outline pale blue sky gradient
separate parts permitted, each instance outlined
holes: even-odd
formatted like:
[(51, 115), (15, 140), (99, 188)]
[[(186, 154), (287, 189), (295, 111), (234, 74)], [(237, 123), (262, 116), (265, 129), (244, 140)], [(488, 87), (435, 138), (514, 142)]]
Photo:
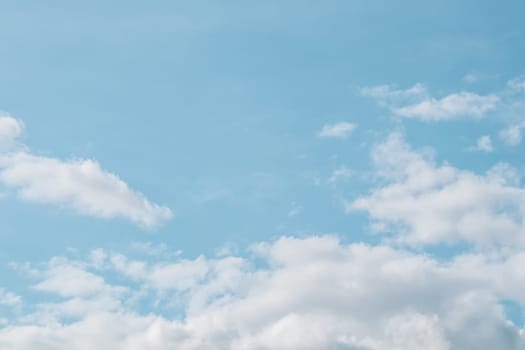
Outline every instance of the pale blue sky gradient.
[[(14, 262), (40, 262), (73, 249), (85, 253), (92, 249), (127, 250), (133, 242), (165, 243), (172, 250), (181, 250), (187, 258), (214, 254), (219, 247), (231, 244), (244, 256), (249, 245), (287, 235), (302, 237), (321, 234), (336, 234), (345, 242), (380, 243), (384, 237), (370, 232), (370, 220), (365, 212), (345, 212), (344, 203), (365, 195), (378, 184), (370, 156), (373, 145), (384, 141), (391, 131), (401, 132), (414, 150), (432, 150), (437, 164), (446, 163), (481, 175), (498, 162), (507, 162), (523, 175), (523, 144), (509, 147), (499, 135), (500, 131), (525, 119), (518, 97), (509, 97), (507, 82), (525, 74), (524, 1), (420, 1), (412, 0), (390, 1), (103, 1), (75, 2), (59, 0), (54, 2), (6, 1), (0, 2), (0, 108), (26, 125), (22, 141), (34, 154), (66, 160), (93, 159), (152, 201), (171, 208), (175, 218), (148, 231), (124, 219), (102, 219), (81, 215), (66, 207), (20, 201), (11, 188), (0, 202), (0, 285), (30, 300), (35, 293), (8, 263)], [(360, 88), (388, 84), (406, 90), (420, 82), (436, 100), (463, 90), (483, 96), (493, 94), (500, 96), (501, 103), (482, 117), (438, 122), (427, 122), (399, 117), (377, 99), (362, 96)], [(442, 259), (471, 248), (465, 243), (406, 248)], [(357, 127), (343, 138), (325, 138), (318, 136), (323, 126), (340, 122), (354, 123)], [(495, 150), (487, 153), (469, 150), (480, 136), (490, 135)], [(509, 303), (515, 322), (523, 324), (519, 303)], [(352, 175), (330, 182), (330, 178), (337, 169), (349, 169)]]

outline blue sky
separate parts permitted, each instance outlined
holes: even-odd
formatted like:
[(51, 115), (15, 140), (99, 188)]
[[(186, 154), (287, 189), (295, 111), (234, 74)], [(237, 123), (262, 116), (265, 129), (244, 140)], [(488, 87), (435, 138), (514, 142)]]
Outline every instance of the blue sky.
[[(525, 344), (523, 317), (525, 278), (518, 265), (525, 260), (525, 200), (522, 132), (525, 128), (525, 27), (522, 23), (522, 1), (291, 1), (282, 2), (130, 1), (36, 4), (31, 1), (5, 1), (0, 6), (0, 212), (0, 349), (54, 348), (78, 337), (71, 329), (83, 329), (89, 335), (91, 319), (119, 320), (130, 326), (126, 334), (147, 349), (253, 348), (454, 349), (477, 347), (518, 349)], [(318, 266), (341, 293), (350, 295), (339, 302), (351, 317), (330, 311), (334, 297), (309, 285), (309, 265)], [(345, 289), (349, 282), (376, 291), (395, 285), (400, 295), (412, 295), (419, 303), (388, 295), (365, 300)], [(306, 309), (313, 301), (292, 294), (279, 298), (291, 287), (277, 277), (288, 273), (314, 295), (321, 314)], [(211, 315), (226, 321), (228, 332), (196, 322)], [(92, 343), (91, 347), (133, 349), (107, 333), (107, 343)], [(503, 331), (472, 339), (461, 334), (483, 326)], [(295, 336), (308, 323), (318, 336), (303, 344)], [(390, 299), (378, 312), (371, 305), (368, 319), (355, 306)], [(231, 310), (241, 313), (249, 327), (231, 325)], [(275, 310), (261, 320), (242, 308)], [(19, 341), (29, 325), (38, 329), (24, 344)], [(63, 311), (73, 303), (90, 305), (87, 310)], [(153, 324), (163, 330), (153, 337), (143, 333)], [(161, 337), (184, 330), (185, 340)], [(290, 302), (261, 302), (261, 294)], [(453, 313), (454, 305), (480, 305)], [(422, 343), (414, 343), (411, 335), (420, 332)], [(328, 330), (317, 324), (343, 324)], [(431, 287), (450, 291), (435, 295)], [(437, 282), (421, 283), (435, 274)], [(356, 274), (362, 267), (369, 277)], [(334, 271), (337, 258), (342, 271)]]

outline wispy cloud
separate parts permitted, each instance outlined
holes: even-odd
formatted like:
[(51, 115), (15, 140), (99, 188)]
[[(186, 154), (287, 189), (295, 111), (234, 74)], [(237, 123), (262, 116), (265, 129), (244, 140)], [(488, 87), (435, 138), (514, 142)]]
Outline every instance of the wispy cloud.
[(423, 97), (427, 95), (427, 90), (424, 84), (418, 83), (410, 88), (406, 89), (401, 89), (394, 85), (389, 84), (373, 86), (369, 87), (363, 87), (359, 89), (360, 95), (373, 98), (380, 100), (395, 99), (402, 99), (418, 97)]
[(525, 76), (522, 76), (509, 80), (507, 84), (508, 88), (515, 92), (520, 93), (525, 93)]
[(495, 109), (497, 104), (500, 100), (498, 96), (494, 95), (489, 95), (483, 96), (467, 92), (462, 92), (455, 94), (451, 94), (440, 99), (429, 98), (415, 104), (392, 109), (394, 113), (403, 117), (419, 119), (425, 121), (431, 121), (450, 120), (465, 117), (469, 117), (480, 118), (487, 112)]
[(391, 85), (383, 85), (372, 87), (366, 87), (359, 89), (362, 96), (374, 98), (381, 106), (389, 108), (392, 113), (400, 117), (418, 119), (424, 121), (436, 121), (449, 120), (463, 118), (479, 118), (483, 116), (488, 112), (495, 109), (501, 98), (495, 94), (481, 95), (469, 92), (462, 92), (450, 94), (441, 98), (431, 97), (423, 84), (419, 83), (408, 89), (398, 89)]
[(469, 73), (463, 77), (463, 80), (464, 82), (472, 84), (478, 82), (479, 78), (478, 76), (472, 73)]
[(319, 133), (319, 137), (324, 138), (336, 138), (343, 139), (348, 137), (349, 135), (357, 126), (356, 124), (349, 122), (339, 122), (334, 124), (328, 124), (324, 125)]
[(511, 146), (515, 146), (520, 144), (522, 140), (522, 130), (525, 129), (525, 123), (519, 123), (512, 125), (500, 131), (500, 137), (506, 144)]
[(288, 217), (294, 217), (298, 215), (302, 212), (303, 209), (302, 206), (295, 202), (292, 202), (291, 204), (291, 208), (288, 212)]
[(478, 138), (475, 145), (469, 148), (469, 150), (474, 151), (488, 152), (492, 152), (494, 149), (491, 137), (487, 135), (485, 135)]
[(328, 183), (332, 184), (336, 184), (338, 181), (343, 180), (349, 178), (353, 175), (353, 171), (344, 166), (343, 166), (334, 170), (331, 175), (328, 179)]
[(396, 234), (396, 241), (408, 244), (420, 245), (446, 243), (468, 242), (482, 246), (494, 244), (512, 244), (521, 247), (525, 246), (525, 238), (521, 233), (525, 230), (525, 226), (521, 218), (525, 215), (525, 190), (516, 184), (517, 172), (505, 163), (497, 164), (484, 175), (479, 175), (469, 171), (459, 169), (447, 164), (439, 166), (422, 154), (412, 150), (400, 134), (391, 134), (386, 141), (376, 146), (372, 153), (377, 172), (386, 184), (373, 190), (368, 194), (348, 203), (347, 211), (366, 211), (378, 229)]
[(145, 228), (153, 227), (172, 218), (173, 214), (169, 208), (152, 203), (142, 194), (133, 190), (115, 174), (105, 171), (96, 160), (63, 160), (35, 155), (24, 149), (13, 148), (13, 145), (23, 130), (22, 123), (13, 117), (4, 117), (0, 122), (0, 134), (3, 140), (3, 144), (11, 147), (6, 151), (0, 154), (0, 181), (6, 188), (14, 189), (20, 199), (30, 202), (52, 204), (71, 209), (80, 214), (102, 218), (111, 218), (120, 217), (125, 218)]

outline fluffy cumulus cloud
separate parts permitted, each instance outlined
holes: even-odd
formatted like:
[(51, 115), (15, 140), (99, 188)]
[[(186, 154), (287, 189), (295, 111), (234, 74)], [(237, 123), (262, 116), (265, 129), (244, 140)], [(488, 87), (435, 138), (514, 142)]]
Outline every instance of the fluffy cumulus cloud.
[(153, 227), (171, 218), (173, 214), (169, 208), (152, 203), (142, 194), (133, 190), (116, 175), (106, 171), (95, 160), (63, 160), (35, 155), (26, 150), (26, 148), (16, 144), (17, 138), (21, 135), (23, 128), (22, 123), (13, 117), (1, 117), (0, 122), (0, 145), (4, 145), (4, 150), (0, 154), (0, 183), (9, 189), (14, 190), (21, 199), (30, 202), (52, 204), (71, 209), (81, 214), (102, 218), (123, 217), (143, 227)]
[(406, 143), (400, 134), (394, 133), (384, 142), (376, 146), (371, 153), (379, 176), (384, 183), (364, 196), (347, 203), (347, 211), (365, 211), (374, 222), (373, 227), (378, 230), (394, 233), (396, 241), (411, 244), (426, 244), (467, 242), (479, 245), (485, 245), (507, 243), (523, 246), (525, 242), (525, 189), (520, 186), (518, 173), (509, 164), (499, 163), (482, 175), (459, 169), (446, 163), (439, 165), (423, 153), (415, 151)]
[(481, 95), (469, 92), (460, 92), (450, 94), (441, 98), (431, 97), (423, 84), (417, 84), (408, 89), (399, 89), (389, 85), (383, 85), (371, 87), (365, 87), (360, 89), (360, 95), (373, 98), (377, 100), (379, 104), (390, 109), (392, 113), (400, 117), (418, 119), (424, 121), (436, 121), (449, 120), (463, 118), (481, 118), (488, 112), (494, 110), (501, 98), (495, 94)]
[(319, 133), (319, 137), (324, 138), (337, 138), (342, 139), (347, 138), (352, 131), (356, 128), (356, 124), (349, 122), (339, 122), (334, 124), (328, 124), (324, 125)]
[(487, 112), (496, 108), (499, 97), (492, 95), (483, 96), (467, 92), (463, 92), (455, 94), (451, 94), (440, 99), (429, 98), (415, 104), (401, 107), (394, 109), (394, 113), (403, 117), (420, 119), (426, 121), (448, 120), (463, 117), (473, 117), (477, 118), (481, 117)]
[[(213, 258), (140, 260), (120, 253), (98, 249), (84, 259), (54, 258), (44, 264), (25, 266), (35, 280), (34, 289), (43, 294), (44, 300), (25, 306), (26, 313), (10, 320), (0, 331), (0, 349), (174, 349), (253, 349), (456, 350), (472, 348), (517, 350), (525, 347), (525, 335), (522, 328), (508, 319), (499, 301), (505, 299), (524, 305), (525, 276), (520, 268), (525, 261), (524, 253), (503, 253), (489, 258), (474, 253), (460, 255), (447, 262), (441, 262), (426, 256), (385, 246), (373, 246), (355, 243), (346, 244), (331, 235), (302, 238), (282, 237), (276, 241), (254, 244), (251, 258), (228, 256)], [(152, 304), (150, 313), (139, 312), (146, 302)]]

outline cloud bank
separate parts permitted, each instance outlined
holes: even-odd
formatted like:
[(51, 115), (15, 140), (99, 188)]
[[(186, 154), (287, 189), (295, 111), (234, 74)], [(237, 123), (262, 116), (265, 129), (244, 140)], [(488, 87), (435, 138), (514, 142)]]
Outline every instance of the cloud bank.
[[(49, 300), (26, 306), (26, 313), (0, 330), (0, 349), (161, 349), (265, 349), (456, 350), (472, 348), (518, 350), (525, 346), (524, 329), (508, 320), (500, 300), (504, 298), (524, 304), (525, 277), (521, 268), (525, 262), (525, 253), (503, 254), (489, 258), (474, 253), (460, 255), (448, 262), (440, 262), (427, 256), (385, 246), (373, 246), (357, 243), (344, 244), (334, 236), (316, 236), (303, 239), (283, 236), (275, 241), (257, 243), (252, 248), (253, 259), (231, 256), (213, 258), (140, 260), (120, 253), (97, 249), (83, 259), (56, 257), (45, 263), (28, 267), (35, 279), (34, 289), (49, 296)], [(151, 303), (154, 312), (140, 313), (143, 303)]]

